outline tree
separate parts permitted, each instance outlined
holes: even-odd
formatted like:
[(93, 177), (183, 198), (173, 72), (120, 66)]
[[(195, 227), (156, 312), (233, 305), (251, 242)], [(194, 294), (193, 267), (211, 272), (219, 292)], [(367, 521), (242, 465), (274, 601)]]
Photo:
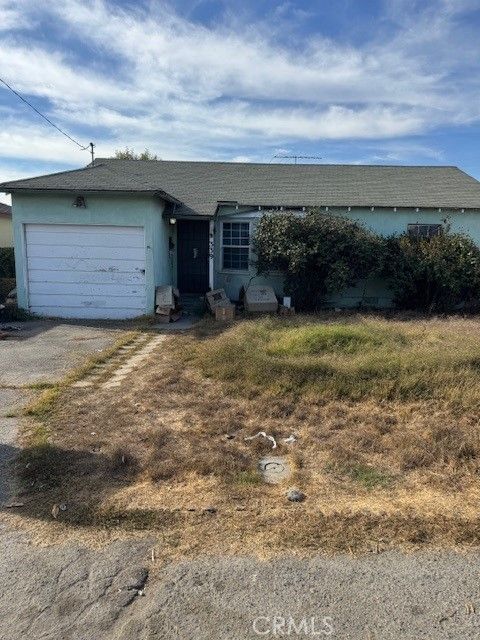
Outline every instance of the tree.
[(383, 267), (384, 240), (352, 220), (323, 213), (318, 209), (312, 209), (304, 214), (293, 212), (268, 212), (259, 220), (254, 237), (254, 250), (257, 256), (256, 265), (258, 272), (281, 271), (285, 276), (285, 292), (294, 298), (296, 306), (300, 309), (316, 309), (329, 294), (340, 292), (350, 286), (354, 286), (357, 281), (379, 273)]
[(477, 303), (480, 298), (480, 249), (471, 238), (465, 235), (449, 233), (447, 228), (442, 234), (429, 238), (417, 238), (406, 235), (389, 237), (386, 242), (386, 256), (384, 274), (387, 278), (394, 293), (396, 305), (405, 309), (418, 309), (430, 313), (434, 311), (444, 312), (453, 310), (461, 305)]
[(149, 149), (145, 148), (145, 149), (142, 153), (138, 154), (132, 149), (127, 147), (126, 146), (124, 150), (116, 149), (114, 156), (116, 159), (129, 160), (157, 160), (159, 159), (156, 154), (152, 154)]

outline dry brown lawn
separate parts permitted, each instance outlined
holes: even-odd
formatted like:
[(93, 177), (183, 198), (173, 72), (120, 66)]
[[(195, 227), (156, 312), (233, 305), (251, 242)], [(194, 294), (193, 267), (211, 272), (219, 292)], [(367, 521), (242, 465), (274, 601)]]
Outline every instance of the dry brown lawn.
[[(65, 388), (41, 423), (30, 422), (25, 434), (25, 451), (17, 464), (24, 488), (25, 511), (30, 523), (51, 522), (52, 504), (67, 504), (53, 524), (67, 535), (102, 536), (102, 532), (153, 532), (160, 537), (162, 553), (167, 555), (206, 552), (273, 554), (288, 551), (297, 553), (376, 550), (399, 545), (477, 545), (480, 540), (480, 423), (478, 399), (480, 395), (480, 321), (475, 319), (389, 320), (351, 316), (343, 321), (326, 317), (245, 321), (221, 328), (207, 321), (197, 333), (174, 337), (119, 388), (107, 390)], [(287, 484), (265, 485), (258, 472), (258, 459), (272, 450), (264, 439), (244, 440), (261, 429), (275, 436), (280, 445), (275, 453), (288, 457), (294, 472)], [(307, 494), (304, 503), (288, 503), (284, 493), (293, 486)], [(291, 445), (281, 441), (293, 433), (298, 439)], [(291, 371), (282, 375), (283, 357)], [(394, 369), (385, 365), (386, 359), (396, 363)], [(335, 378), (335, 366), (342, 373)]]

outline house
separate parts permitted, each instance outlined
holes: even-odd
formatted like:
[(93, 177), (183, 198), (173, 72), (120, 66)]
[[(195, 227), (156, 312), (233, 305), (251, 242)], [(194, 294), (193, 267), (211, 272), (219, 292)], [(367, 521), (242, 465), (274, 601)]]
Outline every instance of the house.
[(0, 203), (0, 248), (11, 247), (13, 246), (12, 221), (11, 208), (8, 204)]
[[(282, 275), (258, 278), (253, 267), (251, 242), (255, 222), (267, 209), (299, 210), (317, 205), (332, 215), (349, 216), (381, 234), (402, 233), (408, 229), (420, 234), (435, 234), (447, 218), (453, 230), (469, 233), (480, 244), (480, 183), (456, 167), (418, 166), (301, 165), (99, 159), (85, 168), (1, 184), (0, 190), (12, 193), (18, 300), (21, 307), (45, 316), (89, 318), (125, 318), (153, 312), (155, 285), (174, 284), (183, 293), (203, 294), (210, 288), (223, 287), (232, 299), (238, 299), (241, 286), (253, 282), (272, 284), (278, 294), (282, 293)], [(390, 294), (382, 282), (369, 282), (342, 293), (332, 304), (354, 307), (361, 299), (379, 307), (390, 304)]]

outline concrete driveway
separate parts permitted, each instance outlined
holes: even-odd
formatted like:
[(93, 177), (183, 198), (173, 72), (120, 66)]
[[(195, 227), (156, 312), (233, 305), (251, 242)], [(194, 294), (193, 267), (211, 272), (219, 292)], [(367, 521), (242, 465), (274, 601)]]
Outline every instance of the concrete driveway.
[(19, 323), (8, 323), (9, 326), (18, 327), (18, 331), (10, 332), (11, 337), (0, 342), (0, 387), (21, 387), (40, 382), (54, 382), (58, 381), (71, 369), (77, 366), (88, 356), (102, 350), (114, 342), (119, 334), (119, 330), (94, 326), (63, 324), (45, 321)]

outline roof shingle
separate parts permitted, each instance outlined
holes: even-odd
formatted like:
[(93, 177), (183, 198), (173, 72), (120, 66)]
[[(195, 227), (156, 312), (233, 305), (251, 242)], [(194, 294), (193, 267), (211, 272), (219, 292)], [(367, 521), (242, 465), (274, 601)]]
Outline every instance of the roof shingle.
[(214, 214), (218, 202), (233, 202), (246, 205), (295, 207), (300, 206), (374, 206), (466, 208), (480, 209), (480, 182), (459, 169), (451, 166), (411, 166), (258, 164), (242, 163), (98, 159), (94, 165), (86, 168), (0, 184), (0, 190), (10, 192), (28, 190), (85, 192), (94, 191), (151, 192), (163, 192), (182, 203), (181, 212), (208, 216)]

